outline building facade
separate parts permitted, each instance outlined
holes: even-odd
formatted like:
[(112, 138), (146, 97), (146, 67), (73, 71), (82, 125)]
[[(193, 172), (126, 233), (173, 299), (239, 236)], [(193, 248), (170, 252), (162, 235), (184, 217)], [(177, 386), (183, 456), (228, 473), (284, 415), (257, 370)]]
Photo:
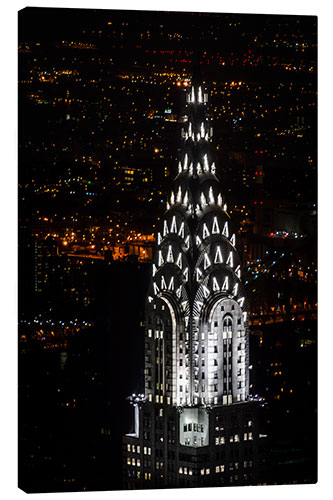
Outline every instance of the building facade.
[(190, 90), (186, 95), (186, 113), (182, 130), (183, 143), (176, 176), (164, 216), (160, 222), (151, 280), (147, 296), (145, 335), (145, 394), (130, 397), (134, 410), (134, 429), (123, 438), (124, 458), (124, 487), (128, 489), (255, 484), (260, 483), (261, 467), (260, 400), (249, 396), (249, 343), (247, 299), (241, 279), (241, 264), (236, 248), (236, 237), (216, 172), (212, 135), (212, 125), (208, 115), (208, 93), (194, 77)]

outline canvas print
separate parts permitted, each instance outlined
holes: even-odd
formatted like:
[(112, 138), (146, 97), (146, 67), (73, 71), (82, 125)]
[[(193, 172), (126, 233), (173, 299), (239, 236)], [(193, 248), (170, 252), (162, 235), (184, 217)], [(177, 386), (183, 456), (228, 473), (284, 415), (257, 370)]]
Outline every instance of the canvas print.
[(247, 486), (315, 483), (317, 479), (317, 20), (316, 16), (112, 10), (28, 8), (19, 11), (18, 70), (19, 135), (18, 194), (19, 205), (18, 432), (18, 487), (30, 493), (111, 490)]

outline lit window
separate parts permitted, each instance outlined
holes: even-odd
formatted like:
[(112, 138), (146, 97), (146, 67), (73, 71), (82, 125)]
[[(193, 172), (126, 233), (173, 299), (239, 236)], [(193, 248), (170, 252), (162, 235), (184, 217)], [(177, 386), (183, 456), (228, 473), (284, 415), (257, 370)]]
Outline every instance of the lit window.
[(131, 447), (130, 444), (127, 444), (127, 451), (130, 452), (131, 451)]

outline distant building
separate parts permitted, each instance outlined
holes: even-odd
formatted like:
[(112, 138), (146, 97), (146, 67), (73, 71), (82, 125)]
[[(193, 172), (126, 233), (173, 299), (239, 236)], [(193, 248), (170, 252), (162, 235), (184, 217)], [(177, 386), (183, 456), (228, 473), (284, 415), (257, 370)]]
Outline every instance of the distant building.
[(221, 193), (221, 186), (215, 169), (211, 122), (207, 117), (208, 93), (195, 78), (190, 89), (186, 94), (187, 108), (182, 132), (183, 146), (178, 167), (179, 173), (175, 179), (165, 215), (160, 222), (151, 280), (147, 296), (145, 342), (145, 394), (130, 396), (136, 414), (132, 432), (124, 436), (124, 486), (130, 489), (147, 488), (259, 484), (261, 475), (261, 434), (260, 419), (261, 401), (249, 396), (249, 341), (247, 299), (241, 280), (241, 264), (236, 248), (236, 236)]
[(117, 179), (121, 186), (125, 186), (126, 190), (141, 190), (152, 184), (152, 178), (153, 176), (151, 167), (146, 165), (135, 165), (134, 162), (128, 162), (128, 166), (122, 166), (117, 169)]
[(49, 286), (52, 279), (53, 274), (56, 270), (57, 266), (57, 257), (59, 256), (59, 252), (57, 243), (54, 239), (49, 237), (43, 240), (35, 238), (34, 243), (34, 291), (37, 293), (44, 293)]

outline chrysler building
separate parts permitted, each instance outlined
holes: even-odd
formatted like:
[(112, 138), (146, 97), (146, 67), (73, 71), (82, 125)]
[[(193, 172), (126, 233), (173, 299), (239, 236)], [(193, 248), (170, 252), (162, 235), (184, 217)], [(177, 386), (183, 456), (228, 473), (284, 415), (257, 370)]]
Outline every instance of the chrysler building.
[(259, 428), (260, 401), (249, 396), (249, 352), (248, 303), (242, 281), (241, 264), (237, 249), (237, 236), (232, 224), (215, 163), (212, 123), (208, 115), (208, 94), (199, 79), (193, 78), (190, 90), (186, 92), (186, 112), (181, 132), (182, 144), (178, 165), (178, 172), (168, 199), (167, 209), (160, 222), (156, 237), (156, 247), (146, 305), (145, 342), (145, 394), (130, 397), (134, 410), (133, 432), (124, 436), (124, 486), (128, 488), (152, 488), (258, 484), (260, 475)]

